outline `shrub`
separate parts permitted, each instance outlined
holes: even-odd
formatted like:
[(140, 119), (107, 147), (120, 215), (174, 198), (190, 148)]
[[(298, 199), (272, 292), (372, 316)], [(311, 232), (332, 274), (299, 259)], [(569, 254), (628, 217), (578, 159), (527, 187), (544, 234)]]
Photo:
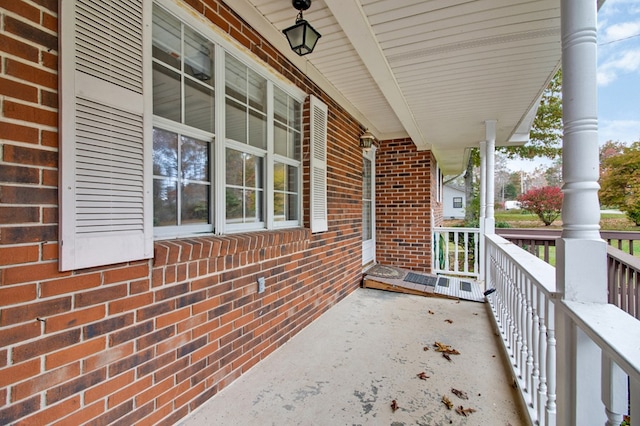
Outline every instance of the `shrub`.
[(562, 205), (563, 195), (560, 187), (545, 187), (532, 189), (518, 197), (518, 201), (520, 201), (523, 209), (527, 210), (538, 216), (545, 226), (549, 226), (556, 219), (560, 216)]

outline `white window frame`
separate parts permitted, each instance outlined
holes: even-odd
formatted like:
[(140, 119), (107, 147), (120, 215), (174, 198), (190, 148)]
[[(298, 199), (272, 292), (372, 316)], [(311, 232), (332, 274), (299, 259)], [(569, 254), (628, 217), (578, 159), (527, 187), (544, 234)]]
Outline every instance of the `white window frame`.
[[(215, 137), (212, 141), (211, 180), (212, 226), (208, 225), (209, 230), (203, 230), (199, 224), (192, 232), (205, 232), (221, 234), (303, 226), (302, 208), (303, 189), (302, 185), (303, 167), (302, 158), (294, 159), (274, 154), (273, 134), (274, 111), (273, 100), (273, 86), (277, 87), (300, 104), (300, 122), (303, 127), (302, 106), (306, 97), (306, 93), (291, 83), (285, 82), (282, 76), (264, 65), (255, 55), (229, 37), (202, 16), (192, 14), (187, 7), (177, 3), (173, 0), (155, 0), (154, 3), (173, 15), (183, 23), (202, 35), (215, 45), (214, 70), (213, 70), (215, 101)], [(226, 139), (225, 110), (225, 55), (230, 55), (267, 80), (267, 149), (263, 150), (250, 145)], [(225, 194), (226, 190), (226, 169), (225, 160), (227, 147), (262, 157), (264, 161), (264, 185), (263, 196), (264, 222), (235, 224), (226, 222)], [(298, 167), (298, 221), (274, 221), (274, 213), (273, 166), (275, 161)], [(158, 239), (190, 236), (192, 230), (184, 226), (176, 227), (154, 227), (154, 237)], [(188, 134), (176, 122), (181, 134)], [(164, 121), (159, 117), (154, 117), (154, 123)], [(163, 125), (158, 127), (172, 131)], [(183, 228), (162, 230), (159, 228)], [(189, 135), (193, 129), (189, 127)], [(208, 134), (211, 139), (214, 134)]]

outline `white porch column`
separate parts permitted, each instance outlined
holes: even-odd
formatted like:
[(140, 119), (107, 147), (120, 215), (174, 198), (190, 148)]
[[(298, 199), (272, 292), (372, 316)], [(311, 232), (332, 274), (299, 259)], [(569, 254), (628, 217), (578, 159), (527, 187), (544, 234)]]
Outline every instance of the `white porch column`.
[[(598, 196), (599, 159), (598, 154), (596, 65), (597, 42), (596, 37), (596, 0), (561, 0), (564, 135), (563, 142), (563, 187), (564, 199), (562, 213), (563, 229), (561, 238), (556, 242), (556, 280), (558, 289), (566, 300), (601, 303), (607, 303), (606, 244), (600, 237), (599, 230), (600, 211)], [(560, 308), (556, 312), (557, 348), (557, 389), (558, 425), (604, 424), (606, 420), (604, 406), (600, 403), (601, 375), (601, 354), (599, 349), (569, 318)]]
[[(486, 141), (481, 141), (479, 145), (480, 157), (480, 204), (479, 221), (480, 243), (479, 249), (482, 256), (485, 256), (485, 229), (486, 207), (487, 176), (486, 169)], [(488, 287), (488, 284), (485, 280), (486, 266), (486, 262), (480, 262), (479, 267), (480, 268), (479, 275), (479, 281), (485, 283), (485, 291)]]
[(496, 128), (496, 120), (485, 120), (486, 134), (486, 174), (484, 177), (486, 181), (486, 201), (485, 234), (495, 234), (494, 202), (495, 196), (495, 181), (494, 177), (495, 173), (495, 150)]
[(479, 145), (480, 157), (480, 205), (479, 220), (481, 229), (484, 225), (484, 220), (486, 217), (486, 197), (487, 185), (486, 162), (486, 141), (481, 141)]

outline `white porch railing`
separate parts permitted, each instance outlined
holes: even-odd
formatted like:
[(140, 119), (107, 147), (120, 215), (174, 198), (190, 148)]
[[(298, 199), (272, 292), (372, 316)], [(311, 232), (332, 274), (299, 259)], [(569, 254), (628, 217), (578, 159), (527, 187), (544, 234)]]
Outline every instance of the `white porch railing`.
[(437, 274), (441, 274), (456, 275), (477, 278), (480, 276), (479, 258), (480, 258), (480, 236), (479, 229), (475, 228), (447, 227), (434, 228), (434, 255), (432, 265), (432, 271)]
[[(565, 421), (557, 419), (556, 388), (559, 381), (576, 380), (570, 373), (556, 371), (556, 352), (555, 317), (560, 315), (572, 323), (600, 348), (602, 356), (601, 400), (579, 402), (589, 407), (602, 407), (601, 417), (607, 420), (607, 425), (620, 425), (623, 414), (630, 412), (632, 418), (640, 419), (640, 322), (617, 307), (610, 304), (589, 304), (564, 301), (556, 291), (555, 268), (497, 235), (486, 235), (486, 254), (488, 261), (486, 287), (497, 289), (489, 297), (491, 308), (522, 397), (528, 408), (528, 413), (533, 424), (554, 426)], [(575, 394), (565, 396), (574, 405), (577, 398)], [(603, 424), (595, 418), (592, 424)], [(567, 389), (575, 389), (575, 386), (563, 386)]]

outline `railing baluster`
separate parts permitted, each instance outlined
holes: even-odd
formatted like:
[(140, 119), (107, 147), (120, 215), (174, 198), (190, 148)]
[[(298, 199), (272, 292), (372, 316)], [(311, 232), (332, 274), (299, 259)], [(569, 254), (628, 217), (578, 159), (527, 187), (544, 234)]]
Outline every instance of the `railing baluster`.
[(640, 381), (633, 378), (630, 378), (629, 382), (630, 386), (630, 416), (633, 418), (640, 418)]
[(605, 406), (605, 412), (607, 420), (606, 426), (619, 426), (623, 419), (623, 415), (627, 410), (628, 398), (627, 400), (628, 392), (627, 385), (628, 381), (628, 377), (620, 367), (604, 352), (602, 355), (602, 400)]
[(640, 319), (640, 274), (637, 270), (635, 276), (634, 295), (635, 307), (635, 311), (633, 315), (635, 318)]
[(554, 323), (555, 319), (555, 306), (550, 300), (546, 300), (546, 306), (547, 318), (546, 322), (547, 328), (547, 397), (545, 414), (546, 418), (546, 425), (551, 426), (556, 426), (556, 420), (556, 350), (555, 327)]
[(525, 281), (526, 309), (526, 331), (525, 348), (526, 364), (525, 375), (527, 387), (527, 391), (529, 392), (532, 405), (534, 401), (533, 395), (535, 394), (533, 383), (533, 365), (534, 361), (533, 356), (533, 338), (534, 332), (533, 313), (532, 298), (531, 283), (528, 278), (524, 277)]
[(538, 398), (537, 417), (541, 426), (545, 426), (546, 424), (547, 381), (547, 338), (546, 315), (547, 301), (543, 294), (538, 291), (539, 296), (538, 297), (539, 327), (539, 342), (538, 353), (540, 364), (539, 369), (540, 373), (538, 389)]

